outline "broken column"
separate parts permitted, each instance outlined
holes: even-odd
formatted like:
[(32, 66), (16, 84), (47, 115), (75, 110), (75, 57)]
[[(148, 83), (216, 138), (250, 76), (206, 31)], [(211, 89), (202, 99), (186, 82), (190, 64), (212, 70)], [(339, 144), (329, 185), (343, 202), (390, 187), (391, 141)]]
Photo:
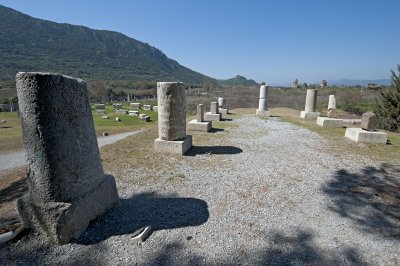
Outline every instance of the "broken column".
[(361, 124), (361, 128), (347, 128), (345, 133), (345, 137), (349, 139), (358, 143), (379, 144), (387, 144), (387, 133), (376, 130), (375, 126), (376, 122), (376, 116), (373, 112), (368, 112), (363, 114)]
[(219, 97), (218, 99), (218, 103), (219, 107), (218, 112), (222, 114), (220, 115), (227, 115), (229, 112), (227, 107), (226, 100), (225, 98)]
[(269, 88), (267, 85), (261, 85), (260, 87), (259, 106), (257, 110), (256, 111), (256, 115), (259, 117), (263, 118), (267, 118), (270, 116), (270, 112), (268, 111), (268, 107), (267, 100)]
[(328, 117), (333, 117), (335, 116), (336, 108), (336, 100), (335, 95), (331, 95), (329, 96), (328, 109)]
[(210, 121), (204, 121), (204, 105), (202, 104), (198, 104), (197, 107), (197, 112), (196, 119), (193, 120), (188, 123), (188, 130), (197, 131), (203, 131), (208, 132), (212, 127), (212, 122)]
[(301, 111), (300, 117), (304, 119), (311, 120), (316, 120), (318, 116), (319, 118), (320, 113), (319, 112), (315, 112), (316, 106), (317, 96), (318, 90), (316, 89), (307, 89), (306, 101), (305, 106), (305, 111)]
[(156, 150), (162, 152), (166, 152), (180, 154), (185, 154), (192, 146), (192, 135), (186, 135), (186, 100), (184, 83), (178, 82), (157, 82), (158, 114), (158, 128), (159, 138), (156, 139), (154, 145)]
[(18, 200), (18, 211), (25, 226), (47, 234), (51, 241), (61, 244), (69, 242), (82, 234), (92, 220), (118, 204), (119, 199), (114, 178), (110, 175), (105, 175), (102, 167), (86, 85), (84, 81), (63, 75), (46, 73), (27, 73), (21, 72), (16, 75), (16, 84), (21, 117), (24, 143), (26, 151), (29, 192)]
[(222, 116), (219, 112), (219, 106), (218, 102), (211, 102), (210, 105), (210, 112), (205, 113), (205, 121), (221, 121)]

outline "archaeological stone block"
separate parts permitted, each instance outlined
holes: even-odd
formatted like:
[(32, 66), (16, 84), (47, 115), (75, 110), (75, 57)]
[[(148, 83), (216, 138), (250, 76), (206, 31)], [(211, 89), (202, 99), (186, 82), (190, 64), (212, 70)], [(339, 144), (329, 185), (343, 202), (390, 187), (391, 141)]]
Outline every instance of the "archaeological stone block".
[(202, 104), (198, 104), (197, 107), (197, 112), (196, 116), (197, 122), (203, 122), (204, 120), (204, 105)]
[(213, 114), (210, 112), (206, 112), (204, 117), (204, 121), (221, 121), (222, 119), (222, 114), (218, 113), (217, 114)]
[(370, 112), (367, 112), (362, 115), (361, 126), (361, 128), (367, 130), (371, 131), (376, 129), (376, 116), (374, 113)]
[(212, 122), (210, 121), (206, 121), (200, 122), (196, 120), (198, 119), (191, 120), (193, 121), (188, 122), (188, 128), (186, 128), (190, 131), (202, 131), (207, 132), (211, 130), (212, 126)]
[(343, 119), (339, 119), (324, 117), (318, 117), (317, 120), (317, 125), (318, 125), (325, 128), (342, 128), (343, 126)]
[(220, 108), (227, 109), (226, 99), (221, 97), (219, 97), (218, 100), (218, 104)]
[(259, 105), (257, 110), (256, 111), (256, 116), (260, 117), (261, 118), (267, 118), (270, 116), (270, 112), (268, 110), (268, 105), (267, 100), (269, 88), (267, 85), (261, 85), (260, 88)]
[(130, 103), (130, 108), (134, 110), (139, 110), (141, 108), (141, 104), (139, 103)]
[(329, 97), (328, 106), (328, 110), (336, 110), (336, 100), (335, 95), (330, 95)]
[(166, 140), (170, 141), (179, 140), (183, 139), (186, 135), (186, 104), (185, 87), (183, 83), (177, 82), (158, 82), (157, 85), (158, 107), (158, 128), (159, 138), (162, 140)]
[(152, 105), (143, 105), (143, 110), (151, 111), (152, 109)]
[(387, 133), (378, 131), (368, 131), (361, 128), (347, 128), (345, 133), (345, 137), (357, 143), (376, 144), (386, 144), (387, 142)]
[(192, 138), (190, 135), (186, 135), (186, 102), (185, 87), (184, 83), (178, 82), (157, 82), (158, 116), (158, 130), (159, 136), (154, 143), (155, 150), (162, 152), (173, 153), (182, 155), (188, 151), (192, 146)]
[(305, 108), (305, 112), (315, 112), (317, 97), (318, 90), (316, 89), (307, 89), (306, 99)]
[(219, 105), (218, 102), (211, 102), (210, 105), (210, 113), (213, 114), (218, 114), (219, 109)]
[(320, 113), (318, 112), (311, 112), (301, 111), (300, 118), (302, 118), (306, 120), (316, 120), (320, 115)]
[(77, 238), (82, 234), (92, 220), (118, 204), (119, 199), (114, 178), (109, 175), (105, 175), (102, 167), (86, 85), (84, 81), (70, 77), (56, 74), (34, 72), (30, 73), (19, 72), (16, 76), (16, 84), (21, 117), (24, 144), (26, 149), (28, 193), (18, 200), (18, 210), (23, 224), (28, 228), (32, 228), (39, 232), (47, 234), (51, 241), (62, 244)]

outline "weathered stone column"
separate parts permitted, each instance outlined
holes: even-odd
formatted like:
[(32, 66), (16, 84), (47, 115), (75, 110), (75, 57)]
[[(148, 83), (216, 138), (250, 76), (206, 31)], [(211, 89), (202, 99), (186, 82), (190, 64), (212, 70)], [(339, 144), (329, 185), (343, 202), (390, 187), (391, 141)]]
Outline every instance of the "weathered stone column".
[(26, 149), (29, 192), (22, 197), (18, 202), (19, 213), (23, 222), (26, 226), (46, 233), (55, 243), (66, 243), (74, 238), (78, 238), (92, 220), (117, 204), (119, 200), (113, 176), (104, 174), (101, 162), (94, 125), (85, 82), (79, 79), (56, 74), (42, 73), (27, 73), (21, 72), (16, 75), (16, 83), (21, 116), (24, 143)]
[(220, 121), (222, 117), (222, 115), (223, 114), (219, 113), (219, 106), (218, 102), (211, 102), (210, 105), (210, 112), (207, 112), (205, 115), (204, 119), (207, 121)]
[(158, 128), (159, 138), (155, 140), (155, 147), (158, 151), (184, 154), (192, 145), (192, 140), (190, 135), (186, 135), (186, 99), (184, 83), (176, 82), (158, 82), (157, 85), (158, 111)]
[(219, 112), (219, 106), (218, 102), (211, 102), (210, 106), (210, 110), (211, 114), (218, 114)]
[(263, 118), (267, 118), (270, 116), (270, 112), (268, 110), (268, 106), (267, 102), (269, 87), (266, 85), (261, 85), (260, 88), (259, 102), (259, 106), (257, 110), (256, 111), (256, 115)]
[(204, 105), (202, 104), (198, 104), (197, 107), (197, 112), (196, 116), (197, 118), (197, 122), (203, 122), (204, 120)]
[(305, 112), (315, 112), (316, 103), (317, 99), (317, 94), (318, 90), (316, 89), (307, 89), (306, 99), (305, 108)]
[(226, 99), (221, 97), (219, 97), (218, 100), (218, 113), (221, 113), (223, 115), (227, 115), (228, 113), (228, 108), (226, 103)]
[(328, 110), (336, 110), (336, 100), (335, 95), (330, 95), (329, 98), (328, 106)]
[(316, 89), (307, 89), (306, 100), (305, 107), (305, 111), (302, 111), (300, 117), (303, 118), (311, 120), (315, 120), (319, 116), (319, 112), (315, 112), (317, 98), (317, 94), (318, 90)]
[(196, 119), (192, 120), (193, 121), (188, 122), (188, 130), (195, 131), (204, 131), (206, 132), (210, 130), (212, 126), (211, 121), (204, 121), (204, 105), (202, 104), (198, 104), (197, 107), (197, 112)]

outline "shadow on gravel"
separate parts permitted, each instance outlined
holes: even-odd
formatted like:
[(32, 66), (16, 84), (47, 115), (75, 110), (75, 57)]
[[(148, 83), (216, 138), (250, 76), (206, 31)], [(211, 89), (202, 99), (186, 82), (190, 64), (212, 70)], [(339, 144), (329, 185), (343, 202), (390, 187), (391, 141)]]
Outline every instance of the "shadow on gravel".
[(358, 223), (363, 231), (389, 238), (400, 240), (400, 166), (383, 164), (378, 168), (370, 166), (362, 168), (361, 173), (352, 173), (342, 169), (336, 172), (335, 176), (323, 189), (326, 194), (332, 199), (333, 205), (328, 207), (333, 211)]
[[(239, 250), (228, 253), (223, 257), (216, 261), (209, 261), (204, 257), (197, 254), (189, 253), (185, 244), (176, 242), (163, 247), (162, 250), (154, 254), (149, 262), (149, 265), (205, 265), (209, 264), (234, 265), (325, 265), (367, 265), (361, 258), (358, 251), (349, 247), (342, 247), (329, 250), (319, 248), (314, 241), (314, 235), (310, 232), (298, 229), (296, 233), (290, 235), (275, 231), (269, 232), (266, 241), (268, 247), (264, 249), (251, 246), (251, 242), (249, 242), (249, 247), (243, 247)], [(197, 241), (193, 239), (186, 242), (193, 241)]]
[(210, 133), (215, 133), (224, 131), (224, 129), (216, 128), (210, 128), (212, 129), (207, 132)]
[(223, 155), (227, 155), (238, 154), (242, 152), (243, 152), (243, 150), (239, 148), (232, 146), (192, 146), (192, 148), (184, 155), (187, 156), (193, 156), (205, 154)]
[(25, 178), (19, 180), (12, 183), (6, 187), (0, 190), (0, 205), (3, 203), (12, 201), (15, 199), (20, 197), (28, 191), (28, 188), (27, 179)]
[(114, 209), (92, 222), (84, 234), (78, 239), (77, 243), (85, 245), (96, 244), (112, 236), (131, 234), (142, 227), (151, 225), (154, 231), (167, 229), (171, 229), (192, 226), (197, 226), (207, 222), (209, 217), (208, 206), (206, 202), (202, 200), (194, 198), (186, 198), (164, 197), (158, 195), (154, 193), (141, 193), (129, 199), (120, 199), (120, 206)]

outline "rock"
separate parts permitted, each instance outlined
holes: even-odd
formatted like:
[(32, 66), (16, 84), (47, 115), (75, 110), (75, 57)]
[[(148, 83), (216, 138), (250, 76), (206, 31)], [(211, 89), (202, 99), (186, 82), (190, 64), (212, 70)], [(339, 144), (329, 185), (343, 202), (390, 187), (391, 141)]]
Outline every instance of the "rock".
[(101, 135), (105, 136), (109, 136), (109, 133), (107, 132), (103, 132), (103, 134)]
[(7, 122), (6, 120), (1, 120), (2, 125), (3, 124)]
[(361, 128), (365, 130), (372, 131), (376, 129), (376, 115), (372, 112), (367, 112), (362, 115), (361, 126)]
[(120, 122), (121, 122), (121, 119), (119, 117), (115, 117), (115, 121)]
[(102, 116), (102, 119), (109, 119), (109, 116)]
[(132, 234), (132, 238), (135, 240), (139, 240), (143, 242), (148, 238), (152, 231), (152, 227), (150, 226), (146, 226), (148, 227), (143, 227), (139, 229)]

